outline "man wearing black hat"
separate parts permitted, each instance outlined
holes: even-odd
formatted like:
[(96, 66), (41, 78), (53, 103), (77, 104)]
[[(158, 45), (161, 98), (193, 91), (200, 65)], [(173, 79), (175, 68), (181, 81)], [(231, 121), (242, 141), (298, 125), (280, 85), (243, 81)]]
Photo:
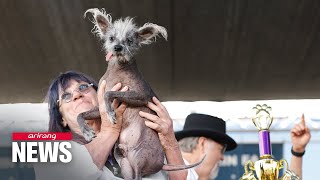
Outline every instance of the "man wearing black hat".
[(196, 179), (203, 180), (214, 179), (218, 173), (218, 168), (219, 161), (222, 161), (224, 157), (224, 152), (235, 149), (237, 147), (237, 143), (229, 136), (226, 133), (226, 128), (225, 121), (217, 117), (209, 116), (211, 115), (197, 114), (193, 113), (187, 117), (182, 131), (176, 132), (175, 134), (180, 146), (181, 151), (186, 164), (193, 164), (200, 161), (206, 154), (206, 157), (202, 163), (198, 166), (193, 169), (188, 169), (188, 175), (187, 179), (190, 180)]

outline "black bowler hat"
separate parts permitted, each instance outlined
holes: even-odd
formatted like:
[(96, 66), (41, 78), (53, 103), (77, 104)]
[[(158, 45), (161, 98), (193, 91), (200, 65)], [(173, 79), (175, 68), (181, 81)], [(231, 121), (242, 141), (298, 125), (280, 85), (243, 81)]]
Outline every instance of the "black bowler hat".
[(227, 146), (226, 150), (228, 151), (236, 148), (237, 144), (231, 137), (226, 134), (226, 126), (225, 121), (217, 117), (211, 116), (210, 115), (198, 114), (193, 113), (187, 116), (184, 126), (182, 131), (175, 132), (176, 139), (179, 141), (181, 139), (187, 137), (196, 137), (203, 136), (211, 139), (221, 144), (226, 144)]

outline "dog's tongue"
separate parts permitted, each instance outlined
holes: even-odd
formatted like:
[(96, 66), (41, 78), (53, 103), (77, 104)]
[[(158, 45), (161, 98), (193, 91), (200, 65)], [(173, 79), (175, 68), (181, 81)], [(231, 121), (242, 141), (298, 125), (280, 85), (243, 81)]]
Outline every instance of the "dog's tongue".
[(112, 52), (108, 52), (106, 56), (106, 61), (109, 61), (113, 55)]

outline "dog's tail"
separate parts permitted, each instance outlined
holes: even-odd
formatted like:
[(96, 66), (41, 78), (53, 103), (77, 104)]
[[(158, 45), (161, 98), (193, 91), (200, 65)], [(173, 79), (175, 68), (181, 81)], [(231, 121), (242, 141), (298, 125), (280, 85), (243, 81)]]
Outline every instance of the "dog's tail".
[(169, 171), (174, 171), (183, 170), (195, 167), (201, 164), (205, 158), (206, 156), (205, 154), (204, 157), (198, 162), (194, 164), (188, 165), (177, 165), (165, 164), (162, 168), (162, 170)]

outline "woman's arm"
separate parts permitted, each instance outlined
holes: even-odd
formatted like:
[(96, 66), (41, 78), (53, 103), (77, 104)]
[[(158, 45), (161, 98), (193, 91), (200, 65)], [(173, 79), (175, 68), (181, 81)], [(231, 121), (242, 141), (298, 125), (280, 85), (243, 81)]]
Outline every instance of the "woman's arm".
[[(294, 152), (301, 153), (305, 152), (305, 149), (311, 137), (310, 131), (309, 130), (305, 123), (304, 115), (302, 115), (300, 123), (296, 125), (291, 129), (291, 133), (292, 149)], [(301, 180), (302, 178), (302, 166), (303, 156), (299, 157), (299, 156), (292, 155), (291, 161), (290, 164), (290, 170), (294, 171), (300, 178)]]
[[(112, 104), (113, 108), (115, 111), (117, 119), (116, 124), (112, 124), (107, 117), (105, 101), (104, 100), (104, 96), (106, 89), (106, 82), (102, 81), (101, 85), (99, 87), (97, 95), (98, 95), (99, 109), (101, 117), (101, 127), (100, 131), (94, 139), (89, 143), (85, 145), (91, 156), (94, 162), (99, 169), (102, 169), (104, 166), (112, 149), (118, 138), (120, 133), (122, 122), (122, 115), (126, 107), (125, 103), (118, 104), (120, 103), (115, 99)], [(117, 91), (121, 89), (121, 83), (117, 83), (110, 91)], [(125, 91), (129, 88), (125, 86), (121, 91)]]
[[(150, 121), (145, 121), (146, 126), (150, 127), (158, 132), (159, 138), (165, 153), (168, 164), (179, 165), (184, 165), (184, 163), (179, 146), (174, 133), (172, 120), (168, 113), (166, 109), (156, 97), (153, 97), (152, 100), (154, 102), (148, 102), (147, 107), (150, 107), (149, 108), (157, 113), (157, 115), (155, 115), (141, 111), (139, 112), (140, 116), (145, 118), (149, 120)], [(182, 179), (185, 180), (187, 176), (188, 172), (186, 170), (184, 171), (176, 171), (168, 172), (169, 178), (170, 179), (178, 180)]]

